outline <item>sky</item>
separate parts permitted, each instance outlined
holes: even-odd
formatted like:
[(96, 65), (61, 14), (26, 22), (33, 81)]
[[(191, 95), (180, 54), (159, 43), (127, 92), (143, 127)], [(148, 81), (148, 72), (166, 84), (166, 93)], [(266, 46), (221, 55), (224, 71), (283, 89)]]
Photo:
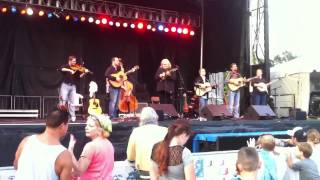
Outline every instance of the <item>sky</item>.
[(320, 63), (320, 8), (320, 0), (269, 0), (269, 18), (270, 58), (272, 58), (278, 54), (280, 54), (284, 51), (287, 50), (300, 57), (311, 59)]

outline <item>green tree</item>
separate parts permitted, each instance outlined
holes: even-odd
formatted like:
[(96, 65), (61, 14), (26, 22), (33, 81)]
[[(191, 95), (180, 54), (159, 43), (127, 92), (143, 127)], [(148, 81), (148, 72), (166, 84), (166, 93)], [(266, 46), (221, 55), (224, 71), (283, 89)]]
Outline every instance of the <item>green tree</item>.
[(287, 51), (282, 52), (281, 55), (277, 55), (272, 59), (274, 60), (270, 59), (271, 66), (275, 66), (275, 65), (290, 61), (297, 58), (299, 56), (294, 55), (293, 53), (286, 50)]

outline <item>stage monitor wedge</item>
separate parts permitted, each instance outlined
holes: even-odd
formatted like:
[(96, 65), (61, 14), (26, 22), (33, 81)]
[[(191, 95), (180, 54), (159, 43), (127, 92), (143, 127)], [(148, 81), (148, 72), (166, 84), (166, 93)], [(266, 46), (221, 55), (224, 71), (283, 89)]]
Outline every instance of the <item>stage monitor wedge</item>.
[(209, 120), (220, 120), (232, 118), (232, 114), (227, 110), (227, 106), (225, 105), (215, 105), (211, 104), (206, 106), (201, 110), (200, 116), (208, 119)]
[(167, 115), (173, 117), (179, 117), (179, 116), (175, 108), (172, 104), (149, 104), (149, 106), (153, 108), (157, 111), (163, 111), (164, 115)]
[(247, 111), (244, 116), (244, 119), (247, 120), (270, 120), (276, 118), (276, 115), (270, 107), (269, 105), (251, 105), (247, 110)]

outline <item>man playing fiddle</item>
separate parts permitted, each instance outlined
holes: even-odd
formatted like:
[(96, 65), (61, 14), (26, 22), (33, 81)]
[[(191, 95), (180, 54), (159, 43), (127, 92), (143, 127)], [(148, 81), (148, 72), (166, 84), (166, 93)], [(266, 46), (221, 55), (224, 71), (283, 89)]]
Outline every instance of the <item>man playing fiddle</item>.
[(71, 54), (68, 58), (68, 63), (64, 65), (61, 66), (59, 70), (63, 75), (63, 79), (62, 83), (60, 87), (59, 102), (59, 106), (61, 107), (63, 106), (68, 107), (69, 115), (71, 120), (74, 121), (76, 120), (75, 112), (75, 108), (74, 104), (78, 104), (74, 101), (76, 101), (76, 80), (80, 78), (84, 77), (85, 74), (89, 72), (89, 70), (84, 68), (82, 68), (80, 72), (78, 69), (79, 65), (77, 63), (76, 57), (72, 55)]

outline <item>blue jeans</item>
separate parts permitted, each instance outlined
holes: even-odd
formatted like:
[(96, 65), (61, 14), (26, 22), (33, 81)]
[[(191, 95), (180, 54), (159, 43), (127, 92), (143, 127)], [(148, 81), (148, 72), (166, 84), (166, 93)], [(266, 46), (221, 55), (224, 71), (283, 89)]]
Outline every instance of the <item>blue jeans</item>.
[(112, 118), (118, 117), (118, 110), (119, 112), (118, 105), (119, 101), (120, 89), (118, 88), (114, 88), (110, 86), (109, 89), (110, 96), (109, 103), (109, 116)]
[(252, 98), (252, 104), (255, 105), (266, 105), (266, 97), (267, 99), (266, 94), (253, 94), (252, 96), (253, 100)]
[(208, 99), (205, 97), (201, 96), (200, 98), (199, 96), (199, 113), (200, 115), (202, 110), (208, 103)]
[(75, 106), (72, 105), (74, 104), (78, 104), (74, 101), (76, 101), (76, 86), (74, 84), (70, 84), (66, 83), (63, 82), (60, 87), (59, 101), (59, 105), (63, 105), (68, 107), (69, 114), (71, 118), (74, 117), (75, 119)]
[(240, 117), (239, 111), (240, 97), (240, 92), (239, 90), (237, 91), (229, 91), (229, 103), (228, 108), (229, 112), (233, 114), (233, 117), (238, 118)]

